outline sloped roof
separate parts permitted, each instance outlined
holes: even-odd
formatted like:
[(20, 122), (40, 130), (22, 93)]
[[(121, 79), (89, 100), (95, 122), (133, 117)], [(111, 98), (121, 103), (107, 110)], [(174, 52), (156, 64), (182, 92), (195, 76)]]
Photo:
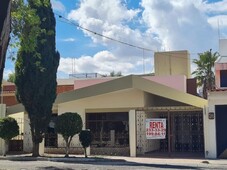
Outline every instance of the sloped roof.
[(116, 79), (106, 82), (87, 87), (64, 93), (59, 94), (55, 102), (57, 104), (68, 102), (85, 98), (104, 94), (114, 92), (121, 90), (131, 89), (132, 88), (137, 89), (159, 96), (177, 101), (183, 103), (193, 106), (199, 107), (202, 108), (206, 105), (207, 105), (207, 100), (201, 98), (187, 93), (182, 92), (164, 85), (148, 80), (145, 79), (141, 77), (133, 75), (129, 75), (121, 78)]
[[(60, 93), (57, 97), (55, 101), (55, 104), (59, 104), (68, 102), (94, 96), (115, 92), (122, 90), (133, 89), (138, 89), (142, 91), (166, 98), (193, 106), (197, 107), (202, 108), (207, 105), (207, 100), (201, 98), (169, 87), (155, 82), (150, 80), (145, 79), (139, 76), (131, 75), (123, 77), (117, 79), (113, 79), (113, 80), (98, 84), (67, 92), (64, 93)], [(10, 114), (18, 112), (24, 111), (24, 107), (20, 104), (16, 105), (8, 108), (7, 113)]]

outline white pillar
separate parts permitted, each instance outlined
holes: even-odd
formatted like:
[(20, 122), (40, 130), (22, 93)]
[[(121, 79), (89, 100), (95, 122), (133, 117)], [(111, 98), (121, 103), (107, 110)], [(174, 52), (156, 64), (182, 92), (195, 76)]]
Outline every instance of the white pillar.
[(213, 112), (215, 115), (215, 106), (214, 104), (210, 102), (209, 105), (209, 106), (204, 112), (204, 134), (205, 152), (205, 158), (217, 158), (216, 141), (216, 116), (214, 116), (214, 119), (209, 119), (209, 112)]
[(86, 148), (87, 156), (90, 156), (90, 146)]
[(136, 155), (136, 111), (134, 110), (130, 110), (129, 113), (129, 141), (130, 151), (130, 155), (131, 157), (135, 157)]
[(40, 156), (44, 156), (44, 147), (45, 139), (43, 139), (41, 143), (39, 145), (39, 152)]
[[(6, 144), (4, 140), (0, 138), (0, 153), (1, 155), (5, 155), (6, 151)], [(6, 115), (6, 105), (4, 104), (0, 104), (0, 118), (4, 118)]]
[(28, 152), (32, 152), (33, 145), (31, 131), (29, 123), (30, 125), (30, 121), (28, 117), (28, 115), (25, 111), (24, 116), (24, 125), (23, 140), (23, 151)]

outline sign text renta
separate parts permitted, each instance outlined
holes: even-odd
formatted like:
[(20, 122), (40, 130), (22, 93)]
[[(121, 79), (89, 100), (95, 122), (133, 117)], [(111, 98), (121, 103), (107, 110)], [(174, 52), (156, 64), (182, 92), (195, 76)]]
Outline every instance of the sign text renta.
[(146, 138), (149, 139), (165, 139), (166, 137), (166, 119), (152, 118), (154, 119), (146, 119)]

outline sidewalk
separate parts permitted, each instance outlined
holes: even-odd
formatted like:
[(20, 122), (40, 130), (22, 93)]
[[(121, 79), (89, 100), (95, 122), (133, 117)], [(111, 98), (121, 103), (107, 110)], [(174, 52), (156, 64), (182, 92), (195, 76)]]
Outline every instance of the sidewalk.
[(20, 155), (7, 155), (6, 157), (0, 156), (0, 160), (30, 161), (46, 161), (67, 162), (74, 162), (78, 163), (93, 162), (107, 162), (127, 164), (155, 164), (170, 165), (168, 164), (175, 165), (195, 165), (193, 166), (205, 164), (220, 165), (227, 166), (227, 159), (205, 159), (175, 158), (157, 158), (139, 157), (135, 157), (115, 156), (103, 156), (105, 155), (89, 156), (88, 158), (84, 158), (84, 155), (75, 155), (71, 154), (69, 158), (65, 158), (64, 155), (56, 154), (45, 154), (44, 156), (40, 157), (31, 157), (31, 154), (24, 154)]

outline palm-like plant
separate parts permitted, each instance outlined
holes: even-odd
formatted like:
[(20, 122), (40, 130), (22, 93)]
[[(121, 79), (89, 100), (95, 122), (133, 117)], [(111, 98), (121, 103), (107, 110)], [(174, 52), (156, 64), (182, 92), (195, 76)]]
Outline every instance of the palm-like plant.
[(199, 59), (195, 59), (194, 58), (193, 63), (196, 64), (197, 68), (192, 74), (196, 76), (197, 80), (197, 85), (198, 87), (202, 87), (203, 91), (203, 98), (207, 99), (207, 92), (215, 88), (215, 82), (214, 67), (214, 63), (218, 57), (220, 55), (216, 52), (212, 54), (212, 50), (210, 48), (210, 51), (206, 51), (206, 52), (199, 54)]

